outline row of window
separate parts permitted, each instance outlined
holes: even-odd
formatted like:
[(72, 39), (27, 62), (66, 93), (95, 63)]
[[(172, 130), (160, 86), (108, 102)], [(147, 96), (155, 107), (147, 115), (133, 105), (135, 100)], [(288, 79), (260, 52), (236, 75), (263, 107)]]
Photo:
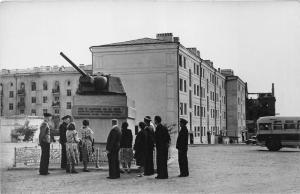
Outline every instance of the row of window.
[[(71, 102), (66, 102), (66, 109), (71, 109), (71, 106), (72, 108)], [(9, 110), (14, 110), (14, 103), (9, 103), (8, 106), (9, 106)], [(34, 110), (36, 109), (31, 109)], [(45, 110), (45, 109), (44, 108), (44, 110)]]
[(205, 107), (201, 107), (196, 105), (194, 105), (194, 116), (198, 116), (205, 117), (206, 113), (205, 114), (206, 110), (205, 112)]
[[(48, 90), (48, 83), (47, 81), (43, 81), (43, 90)], [(31, 82), (31, 90), (34, 90), (32, 91), (36, 90), (36, 82)], [(23, 81), (20, 85), (21, 89), (24, 87), (25, 87), (25, 85)], [(69, 80), (67, 80), (67, 86), (70, 86), (71, 85), (71, 81)], [(58, 85), (59, 85), (59, 81), (55, 81), (55, 86)], [(13, 83), (13, 82), (10, 82), (9, 84), (12, 88), (14, 84)]]
[(274, 121), (273, 125), (270, 123), (263, 123), (259, 124), (259, 129), (262, 130), (271, 130), (269, 129), (277, 130), (281, 130), (286, 129), (284, 130), (295, 129), (300, 129), (300, 121), (296, 122), (298, 123), (292, 122), (288, 123), (287, 121), (287, 123), (283, 123), (280, 121)]
[[(67, 96), (72, 96), (72, 92), (71, 89), (67, 89), (69, 90), (66, 90), (67, 94)], [(14, 91), (9, 91), (9, 98), (13, 98), (14, 96)], [(36, 97), (31, 97), (34, 98)], [(36, 102), (31, 102), (34, 103)], [(44, 98), (44, 97), (43, 96), (43, 98)], [(44, 101), (44, 103), (45, 103), (45, 102)]]

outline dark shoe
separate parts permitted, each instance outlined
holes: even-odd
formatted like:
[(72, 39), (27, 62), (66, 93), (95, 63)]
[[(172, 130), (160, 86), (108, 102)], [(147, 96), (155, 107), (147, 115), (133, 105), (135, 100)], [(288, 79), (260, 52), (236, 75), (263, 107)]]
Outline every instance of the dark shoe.
[(105, 177), (108, 179), (117, 179), (121, 177), (119, 177)]
[(91, 172), (87, 169), (83, 169), (83, 172)]
[(76, 170), (72, 170), (71, 173), (75, 173), (74, 174), (78, 173)]
[(68, 169), (66, 169), (66, 173), (70, 173), (70, 170)]
[(156, 179), (168, 179), (168, 177), (161, 177), (157, 176), (157, 177), (154, 178)]
[(188, 177), (190, 175), (180, 175), (177, 177)]

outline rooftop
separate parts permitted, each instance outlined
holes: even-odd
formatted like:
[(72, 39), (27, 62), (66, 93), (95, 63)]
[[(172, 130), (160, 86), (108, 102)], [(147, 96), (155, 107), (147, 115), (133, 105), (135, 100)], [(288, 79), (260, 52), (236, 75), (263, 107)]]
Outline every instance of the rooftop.
[[(21, 74), (40, 73), (48, 73), (67, 72), (76, 72), (76, 71), (73, 67), (69, 66), (68, 67), (53, 65), (55, 66), (43, 66), (30, 68), (22, 69), (1, 69), (0, 71), (0, 75), (8, 75)], [(79, 65), (80, 68), (86, 71), (91, 71), (92, 69), (92, 65), (84, 65), (83, 64)]]

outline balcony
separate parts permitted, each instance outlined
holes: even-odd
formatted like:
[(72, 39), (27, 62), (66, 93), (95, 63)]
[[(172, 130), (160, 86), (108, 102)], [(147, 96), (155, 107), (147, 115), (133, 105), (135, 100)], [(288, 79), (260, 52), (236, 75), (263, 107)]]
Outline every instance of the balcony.
[(25, 89), (19, 89), (17, 92), (18, 95), (23, 95), (24, 97), (25, 93)]
[(56, 102), (52, 102), (52, 106), (53, 108), (57, 108), (60, 107), (60, 102), (58, 101), (54, 101)]
[(18, 107), (20, 109), (24, 109), (25, 107), (25, 102), (18, 102), (17, 108)]
[(52, 89), (52, 94), (55, 95), (59, 95), (60, 93), (60, 89), (58, 88), (54, 89)]

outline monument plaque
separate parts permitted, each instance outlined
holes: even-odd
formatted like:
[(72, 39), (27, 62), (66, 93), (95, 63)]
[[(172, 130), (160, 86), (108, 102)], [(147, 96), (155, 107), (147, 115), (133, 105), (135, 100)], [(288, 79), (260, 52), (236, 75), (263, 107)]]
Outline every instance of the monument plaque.
[(123, 106), (110, 106), (90, 105), (75, 105), (72, 110), (72, 114), (74, 117), (75, 118), (127, 118), (127, 107)]

